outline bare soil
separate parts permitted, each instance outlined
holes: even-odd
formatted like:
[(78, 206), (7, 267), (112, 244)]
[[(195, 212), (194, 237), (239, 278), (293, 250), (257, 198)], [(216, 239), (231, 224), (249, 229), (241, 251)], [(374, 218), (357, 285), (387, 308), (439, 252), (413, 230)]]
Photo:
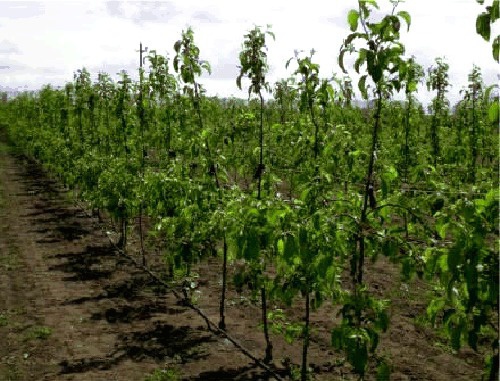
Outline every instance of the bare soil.
[[(19, 155), (14, 155), (4, 144), (0, 144), (0, 380), (142, 380), (157, 369), (175, 369), (181, 380), (269, 380), (274, 379), (225, 339), (208, 331), (204, 321), (192, 310), (184, 306), (168, 291), (154, 282), (151, 277), (119, 254), (111, 244), (101, 223), (71, 201), (71, 194), (44, 173), (38, 165)], [(481, 380), (482, 356), (467, 349), (454, 354), (442, 336), (423, 322), (430, 287), (419, 279), (402, 286), (398, 268), (382, 258), (368, 269), (368, 280), (373, 292), (391, 300), (391, 326), (381, 339), (379, 354), (389, 359), (393, 369), (391, 380)], [(326, 305), (312, 314), (313, 334), (310, 351), (310, 362), (315, 380), (356, 380), (342, 354), (330, 347), (330, 329), (339, 323), (336, 306)], [(260, 309), (252, 303), (249, 293), (237, 294), (230, 283), (227, 304), (227, 331), (255, 356), (263, 358), (265, 348), (263, 334), (259, 327)], [(220, 259), (209, 258), (194, 269), (198, 273), (197, 304), (213, 321), (218, 321), (219, 297), (221, 285)], [(290, 378), (290, 367), (300, 364), (301, 343), (288, 344), (278, 335), (272, 334), (275, 359), (272, 367), (284, 378)], [(150, 263), (159, 263), (159, 256), (152, 251), (148, 253)], [(288, 313), (298, 319), (303, 315), (299, 306)]]

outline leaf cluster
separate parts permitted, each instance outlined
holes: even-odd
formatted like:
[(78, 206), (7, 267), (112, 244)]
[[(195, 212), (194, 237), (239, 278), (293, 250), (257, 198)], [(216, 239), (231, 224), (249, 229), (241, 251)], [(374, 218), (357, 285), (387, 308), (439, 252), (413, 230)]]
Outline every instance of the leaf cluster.
[[(359, 75), (361, 66), (366, 66), (367, 74), (362, 75), (358, 82), (358, 87), (364, 98), (368, 98), (366, 81), (369, 75), (376, 87), (375, 91), (391, 94), (394, 88), (398, 92), (401, 88), (401, 81), (397, 74), (403, 66), (404, 45), (399, 41), (400, 35), (401, 21), (405, 22), (410, 28), (411, 18), (407, 11), (400, 11), (394, 16), (395, 5), (392, 14), (384, 16), (380, 22), (374, 22), (369, 19), (372, 9), (379, 9), (376, 1), (358, 1), (359, 9), (348, 11), (348, 22), (352, 32), (344, 41), (339, 54), (339, 65), (344, 73), (347, 73), (344, 64), (344, 54), (358, 52), (354, 65), (355, 70)], [(357, 39), (362, 41), (367, 45), (356, 50), (354, 43)], [(361, 25), (361, 31), (357, 31)]]
[(248, 90), (249, 96), (253, 93), (256, 94), (261, 94), (261, 90), (264, 89), (270, 91), (269, 85), (266, 81), (266, 75), (269, 68), (267, 61), (267, 54), (266, 35), (275, 38), (273, 33), (269, 29), (262, 31), (260, 27), (256, 26), (246, 34), (243, 45), (243, 49), (240, 53), (239, 57), (241, 65), (239, 66), (240, 72), (236, 79), (236, 84), (240, 90), (242, 87), (241, 79), (245, 76), (249, 78), (251, 82)]

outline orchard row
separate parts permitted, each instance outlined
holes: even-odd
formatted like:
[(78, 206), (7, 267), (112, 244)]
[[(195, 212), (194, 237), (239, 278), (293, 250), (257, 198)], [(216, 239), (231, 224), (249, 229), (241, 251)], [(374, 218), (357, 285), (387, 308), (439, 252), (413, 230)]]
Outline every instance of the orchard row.
[[(188, 28), (174, 45), (174, 60), (151, 51), (136, 83), (123, 71), (118, 82), (101, 72), (94, 83), (87, 69), (78, 70), (62, 90), (47, 86), (36, 93), (25, 93), (1, 105), (0, 116), (12, 142), (41, 163), (79, 197), (114, 219), (121, 230), (119, 245), (126, 251), (131, 221), (139, 219), (142, 259), (147, 264), (147, 242), (160, 245), (171, 284), (187, 284), (192, 266), (208, 255), (220, 255), (222, 280), (219, 328), (225, 329), (225, 299), (229, 264), (237, 259), (245, 263), (231, 283), (239, 289), (250, 282), (262, 309), (262, 324), (266, 342), (264, 361), (269, 363), (274, 356), (270, 330), (280, 331), (290, 340), (303, 340), (300, 380), (309, 378), (307, 357), (311, 330), (310, 312), (328, 302), (340, 307), (342, 320), (332, 332), (332, 346), (342, 351), (360, 378), (373, 370), (380, 333), (388, 329), (388, 300), (376, 298), (367, 291), (365, 262), (383, 254), (402, 266), (401, 277), (406, 281), (415, 275), (426, 278), (438, 290), (427, 311), (432, 324), (446, 327), (454, 349), (466, 344), (477, 351), (479, 342), (492, 344), (486, 362), (488, 374), (493, 378), (498, 357), (498, 194), (498, 91), (483, 84), (479, 67), (473, 67), (462, 100), (452, 107), (446, 98), (449, 65), (439, 57), (426, 73), (414, 57), (406, 58), (399, 38), (402, 25), (410, 27), (411, 15), (396, 8), (377, 23), (370, 16), (377, 3), (368, 0), (347, 15), (352, 33), (346, 38), (338, 59), (343, 71), (345, 54), (355, 54), (354, 70), (361, 75), (358, 87), (368, 102), (364, 108), (354, 106), (354, 91), (349, 77), (322, 78), (313, 53), (298, 53), (285, 64), (293, 70), (289, 78), (270, 85), (267, 81), (267, 40), (275, 35), (256, 26), (244, 36), (236, 85), (241, 88), (248, 82), (249, 100), (209, 98), (197, 81), (203, 71), (210, 71), (210, 65), (201, 59), (193, 31)], [(303, 302), (304, 319), (295, 321), (270, 308), (270, 300), (286, 305)], [(428, 114), (417, 100), (417, 85), (423, 81), (436, 93)], [(376, 373), (384, 380), (391, 366), (378, 356)], [(396, 91), (406, 94), (403, 103), (391, 100)], [(264, 101), (263, 92), (272, 91), (273, 99)]]

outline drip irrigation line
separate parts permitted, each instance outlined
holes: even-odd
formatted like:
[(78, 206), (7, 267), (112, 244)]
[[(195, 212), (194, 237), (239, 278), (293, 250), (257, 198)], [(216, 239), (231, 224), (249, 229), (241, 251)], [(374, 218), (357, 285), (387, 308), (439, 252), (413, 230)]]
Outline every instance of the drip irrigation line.
[(216, 323), (209, 318), (200, 308), (191, 303), (188, 299), (185, 293), (183, 298), (175, 289), (171, 288), (169, 284), (161, 279), (158, 275), (153, 272), (147, 267), (137, 262), (134, 258), (127, 254), (121, 249), (117, 247), (108, 235), (108, 239), (118, 253), (126, 258), (134, 264), (138, 268), (147, 273), (154, 281), (163, 286), (167, 287), (182, 304), (196, 312), (205, 322), (209, 331), (220, 336), (221, 336), (229, 341), (246, 356), (255, 362), (259, 366), (279, 381), (283, 381), (284, 379), (268, 366), (256, 357), (245, 348), (225, 330), (219, 328)]
[[(139, 263), (131, 256), (127, 254), (113, 242), (108, 233), (106, 235), (110, 243), (116, 252), (134, 264), (134, 266), (148, 274), (155, 282), (167, 288), (174, 295), (176, 299), (180, 301), (182, 305), (191, 309), (197, 313), (205, 322), (209, 331), (228, 340), (243, 354), (255, 362), (255, 364), (267, 372), (278, 381), (284, 381), (284, 379), (269, 366), (252, 354), (249, 350), (244, 347), (225, 330), (219, 328), (217, 324), (208, 317), (201, 309), (190, 302), (185, 293), (182, 297), (179, 292), (146, 266)], [(79, 203), (75, 201), (76, 206), (83, 211), (87, 216), (92, 217)]]

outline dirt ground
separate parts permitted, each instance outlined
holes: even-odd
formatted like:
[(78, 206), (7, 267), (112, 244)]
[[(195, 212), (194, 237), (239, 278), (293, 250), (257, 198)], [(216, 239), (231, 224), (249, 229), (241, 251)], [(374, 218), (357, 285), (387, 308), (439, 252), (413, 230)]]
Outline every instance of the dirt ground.
[[(158, 369), (174, 369), (182, 380), (269, 380), (274, 379), (245, 356), (227, 340), (208, 331), (204, 322), (195, 312), (178, 303), (173, 295), (157, 285), (148, 275), (121, 256), (113, 248), (101, 224), (73, 203), (69, 194), (55, 181), (48, 178), (36, 164), (12, 153), (0, 142), (0, 380), (141, 380)], [(391, 323), (389, 331), (383, 335), (378, 353), (389, 359), (393, 369), (391, 380), (481, 380), (482, 357), (468, 349), (454, 354), (443, 338), (422, 321), (429, 287), (417, 279), (406, 287), (400, 283), (399, 270), (382, 258), (367, 271), (374, 292), (391, 299)], [(316, 380), (356, 380), (342, 355), (330, 347), (330, 330), (338, 321), (335, 307), (326, 305), (311, 315), (314, 329), (310, 352), (310, 363)], [(229, 291), (227, 306), (227, 331), (255, 356), (263, 358), (265, 345), (262, 332), (258, 327), (260, 308), (251, 304), (248, 295)], [(218, 296), (220, 292), (220, 260), (212, 258), (198, 266), (198, 305), (213, 321), (218, 321)], [(289, 379), (288, 360), (293, 364), (300, 364), (301, 342), (289, 345), (279, 335), (272, 335), (275, 359), (273, 366), (282, 377)], [(291, 316), (301, 316), (300, 308), (291, 312)]]

